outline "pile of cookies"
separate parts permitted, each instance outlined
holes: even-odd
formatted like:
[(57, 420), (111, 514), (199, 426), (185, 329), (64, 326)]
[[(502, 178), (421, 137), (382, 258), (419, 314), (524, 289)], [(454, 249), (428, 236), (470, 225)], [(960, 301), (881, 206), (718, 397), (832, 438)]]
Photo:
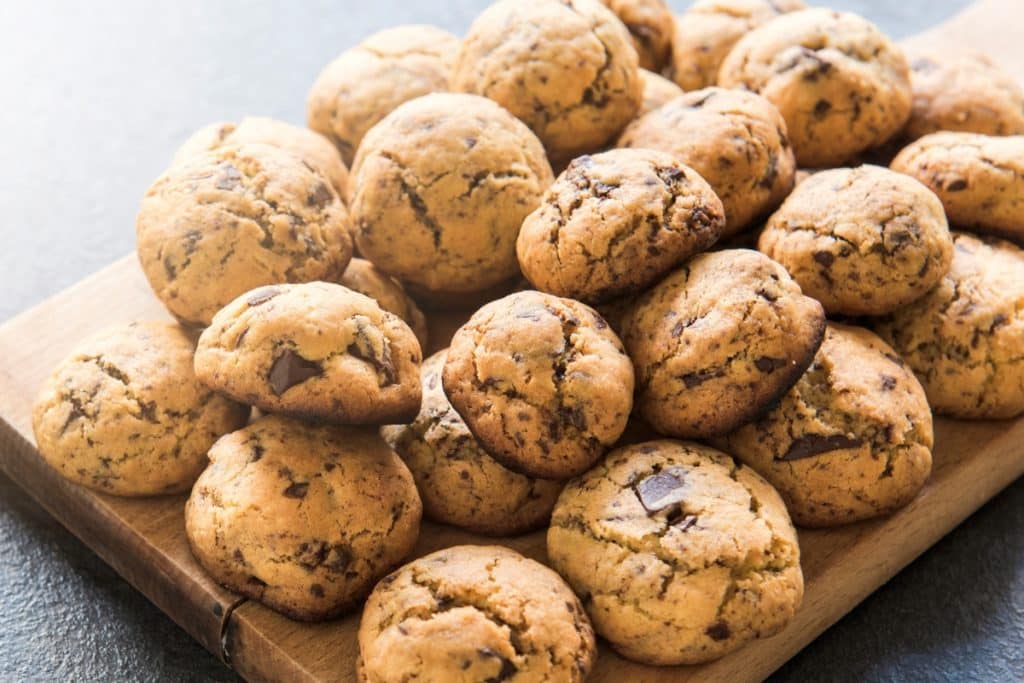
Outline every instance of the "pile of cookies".
[[(323, 69), (308, 97), (308, 130), (262, 118), (210, 125), (189, 139), (144, 197), (137, 221), (138, 257), (154, 291), (180, 324), (141, 321), (106, 331), (80, 344), (45, 383), (34, 410), (39, 453), (66, 478), (107, 494), (145, 496), (187, 492), (185, 528), (196, 560), (220, 583), (298, 620), (326, 620), (364, 606), (359, 636), (361, 680), (583, 680), (597, 659), (595, 632), (624, 657), (657, 666), (705, 662), (786, 627), (803, 596), (796, 529), (844, 524), (888, 514), (915, 498), (932, 471), (932, 412), (967, 419), (1011, 418), (1024, 413), (1024, 241), (1024, 92), (983, 55), (908, 57), (872, 24), (853, 14), (806, 8), (800, 0), (701, 0), (677, 18), (658, 0), (498, 0), (459, 38), (429, 26), (403, 26), (373, 35)], [(546, 527), (548, 567), (493, 544), (447, 548), (405, 564), (419, 537), (421, 516), (489, 537), (511, 536)], [(446, 346), (444, 321), (464, 321)]]

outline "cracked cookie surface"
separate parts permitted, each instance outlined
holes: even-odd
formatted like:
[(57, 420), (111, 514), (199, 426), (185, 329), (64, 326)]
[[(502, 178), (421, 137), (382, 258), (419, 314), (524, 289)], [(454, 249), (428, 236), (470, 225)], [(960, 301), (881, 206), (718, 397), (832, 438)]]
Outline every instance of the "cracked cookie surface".
[(360, 654), (357, 677), (364, 683), (400, 683), (411, 680), (475, 683), (483, 681), (582, 683), (591, 671), (598, 655), (593, 631), (584, 610), (566, 583), (554, 571), (509, 549), (498, 546), (454, 546), (413, 561), (381, 580), (366, 602), (358, 634)]
[(432, 93), (446, 91), (453, 62), (460, 40), (446, 31), (430, 25), (404, 25), (378, 32), (342, 54), (324, 68), (315, 81), (307, 97), (307, 122), (309, 127), (332, 141), (347, 164), (352, 163), (362, 139), (371, 128), (402, 103)]
[(664, 0), (601, 0), (619, 19), (627, 28), (632, 38), (632, 43), (638, 54), (640, 67), (659, 73), (668, 63), (671, 53), (675, 18)]
[(820, 303), (804, 295), (782, 266), (756, 251), (738, 249), (699, 254), (638, 298), (621, 320), (623, 341), (635, 365), (639, 413), (661, 434), (690, 438), (703, 438), (723, 434), (758, 416), (794, 384), (813, 359), (825, 331), (825, 315)]
[(960, 132), (940, 132), (923, 137), (903, 149), (892, 162), (891, 169), (913, 176), (934, 192), (940, 199), (950, 222), (954, 226), (992, 234), (1024, 244), (1024, 135), (1000, 137)]
[(623, 657), (653, 665), (695, 664), (715, 659), (755, 638), (771, 636), (787, 625), (803, 598), (803, 579), (796, 533), (779, 494), (753, 470), (742, 466), (724, 453), (693, 443), (657, 440), (617, 449), (585, 475), (569, 482), (557, 502), (546, 540), (550, 563), (578, 593), (596, 629)]
[(154, 182), (145, 195), (135, 224), (139, 262), (158, 299), (185, 325), (207, 326), (217, 311), (240, 294), (258, 286), (335, 277), (343, 271), (351, 257), (352, 245), (346, 209), (328, 180), (293, 154), (269, 145), (252, 143), (223, 147), (193, 157), (172, 167)]
[(708, 88), (688, 93), (641, 117), (629, 125), (617, 142), (618, 147), (655, 149), (672, 155), (695, 171), (709, 183), (724, 205), (727, 223), (723, 232), (724, 237), (734, 235), (780, 204), (794, 186), (795, 162), (782, 117), (771, 103), (756, 94), (719, 88)]
[(550, 479), (565, 479), (587, 470), (624, 431), (632, 406), (634, 371), (618, 337), (594, 310), (579, 302), (533, 291), (523, 291), (488, 304), (475, 313), (453, 337), (443, 372), (443, 384), (446, 395), (478, 440), (493, 457), (508, 468), (528, 476)]
[(931, 471), (933, 438), (932, 415), (922, 386), (901, 358), (877, 336), (862, 328), (830, 323), (824, 341), (809, 369), (773, 409), (755, 421), (716, 441), (717, 445), (757, 471), (780, 492), (796, 525), (813, 527), (832, 526), (885, 515), (909, 503), (926, 483)]
[(541, 143), (525, 125), (495, 103), (475, 95), (441, 94), (420, 98), (397, 108), (366, 136), (352, 169), (352, 210), (360, 252), (382, 270), (440, 300), (446, 295), (479, 292), (519, 275), (514, 243), (523, 219), (536, 208), (553, 177)]
[(243, 294), (219, 312), (201, 336), (195, 358), (196, 373), (205, 384), (240, 401), (269, 412), (349, 424), (385, 424), (410, 420), (419, 410), (421, 395), (419, 368), (423, 353), (411, 328), (397, 316), (382, 309), (373, 299), (336, 284), (316, 282), (303, 284), (261, 287)]
[(718, 83), (725, 87), (746, 89), (762, 94), (778, 108), (786, 122), (798, 163), (807, 167), (837, 166), (866, 150), (883, 144), (902, 129), (911, 112), (911, 92), (909, 66), (901, 50), (868, 21), (854, 14), (816, 8), (785, 14), (755, 29), (739, 40), (721, 65)]
[(333, 618), (354, 608), (378, 580), (406, 557), (417, 540), (422, 508), (411, 474), (373, 429), (304, 423), (281, 416), (266, 416), (220, 439), (209, 452), (210, 464), (197, 481), (185, 508), (185, 528), (194, 556), (219, 584), (297, 620), (315, 621)]
[(963, 233), (954, 233), (954, 255), (950, 271), (926, 296), (876, 323), (875, 330), (899, 352), (924, 386), (929, 402), (936, 413), (967, 419), (1012, 418), (1024, 412), (1024, 251), (1010, 243), (996, 238), (983, 238)]
[(33, 406), (33, 430), (40, 455), (65, 478), (99, 491), (128, 497), (187, 492), (205, 466), (207, 449), (223, 434), (245, 425), (250, 410), (210, 391), (196, 378), (192, 365), (194, 342), (177, 324), (145, 321), (107, 329), (78, 344), (47, 378)]
[(685, 259), (712, 246), (726, 225), (723, 205), (703, 177), (668, 154), (648, 149), (616, 149), (575, 159), (546, 192), (538, 209), (525, 218), (516, 244), (521, 269), (529, 281), (540, 290), (590, 303), (599, 303), (647, 288)]
[(581, 154), (597, 151), (610, 142), (637, 113), (642, 97), (637, 54), (628, 31), (613, 13), (596, 0), (498, 0), (474, 21), (461, 45), (452, 76), (452, 90), (488, 96), (527, 124), (544, 144), (554, 164), (560, 165)]
[(375, 300), (383, 309), (396, 315), (408, 324), (415, 334), (423, 351), (427, 348), (428, 332), (426, 317), (399, 282), (374, 266), (370, 261), (359, 258), (353, 258), (339, 279), (338, 284)]
[(910, 177), (881, 167), (865, 165), (852, 169), (834, 169), (817, 173), (802, 181), (769, 220), (758, 241), (758, 248), (785, 267), (804, 292), (821, 302), (828, 313), (852, 316), (887, 314), (925, 295), (948, 271), (953, 252), (952, 241), (941, 202), (927, 187)]

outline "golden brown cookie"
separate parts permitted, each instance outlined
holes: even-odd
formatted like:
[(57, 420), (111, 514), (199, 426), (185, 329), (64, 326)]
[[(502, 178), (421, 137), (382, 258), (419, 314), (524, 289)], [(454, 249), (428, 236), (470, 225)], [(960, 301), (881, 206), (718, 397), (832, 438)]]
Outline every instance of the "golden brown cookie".
[(210, 464), (197, 481), (185, 508), (185, 529), (195, 558), (217, 582), (242, 595), (257, 600), (294, 619), (313, 621), (330, 619), (354, 608), (378, 580), (409, 554), (418, 537), (422, 509), (411, 475), (401, 461), (372, 429), (310, 424), (279, 416), (266, 416), (220, 439), (209, 452)]
[(671, 81), (655, 73), (641, 69), (640, 74), (642, 85), (642, 103), (640, 109), (637, 113), (638, 118), (660, 107), (683, 94), (683, 90)]
[(803, 580), (796, 534), (779, 494), (752, 469), (741, 466), (724, 453), (694, 443), (660, 440), (617, 449), (588, 473), (568, 483), (555, 508), (547, 538), (548, 560), (580, 596), (598, 634), (606, 638), (620, 655), (645, 664), (664, 665), (695, 664), (715, 659), (756, 638), (771, 636), (787, 625), (803, 598)]
[(785, 119), (797, 160), (801, 166), (815, 167), (837, 166), (866, 150), (883, 144), (902, 129), (911, 112), (911, 92), (909, 67), (902, 51), (872, 24), (855, 14), (815, 8), (785, 14), (755, 29), (739, 40), (721, 65), (718, 84), (731, 88), (743, 88), (759, 93), (775, 104)]
[(598, 656), (593, 630), (577, 598), (559, 576), (546, 567), (502, 546), (464, 546), (446, 548), (410, 563), (381, 580), (368, 599), (363, 612), (358, 635), (360, 654), (357, 677), (363, 683), (403, 683), (407, 681), (506, 681), (510, 683), (541, 681), (583, 683)]
[(428, 331), (426, 318), (398, 281), (384, 273), (369, 261), (359, 258), (353, 258), (337, 282), (344, 287), (374, 299), (383, 309), (396, 315), (408, 324), (415, 334), (420, 344), (421, 349), (427, 349)]
[(483, 447), (504, 466), (528, 476), (551, 479), (566, 479), (588, 469), (621, 434), (631, 411), (634, 381), (633, 368), (617, 336), (594, 310), (579, 302), (533, 291), (520, 292), (483, 306), (453, 337), (442, 376), (445, 393)]
[(490, 457), (449, 402), (443, 391), (441, 376), (447, 351), (440, 351), (426, 360), (422, 368), (423, 399), (419, 415), (409, 424), (381, 427), (382, 436), (410, 468), (423, 502), (425, 515), (432, 520), (457, 526), (481, 534), (500, 536), (521, 534), (544, 525), (562, 487), (560, 482), (533, 479), (511, 471)]
[(452, 90), (490, 97), (523, 121), (539, 136), (554, 164), (560, 165), (580, 154), (598, 151), (613, 139), (640, 109), (642, 94), (637, 54), (628, 31), (612, 12), (596, 0), (499, 0), (482, 13), (473, 23), (463, 41), (452, 73)]
[(951, 225), (1004, 237), (1024, 244), (1024, 135), (998, 137), (956, 132), (941, 132), (925, 136), (902, 150), (892, 162), (891, 169), (913, 176), (939, 196)]
[(38, 451), (48, 464), (69, 480), (99, 491), (124, 496), (148, 496), (188, 491), (206, 464), (206, 451), (220, 435), (245, 425), (250, 410), (213, 393), (197, 380), (191, 364), (195, 343), (178, 325), (166, 322), (137, 322), (105, 330), (78, 344), (47, 378), (34, 404), (32, 422)]
[(1024, 355), (1022, 351), (1024, 328), (1024, 251), (1001, 239), (977, 237), (964, 233), (954, 233), (954, 255), (950, 271), (930, 293), (912, 304), (877, 322), (876, 331), (901, 354), (923, 385), (934, 412), (961, 418), (1010, 418), (1024, 414)]
[(773, 409), (755, 421), (716, 441), (717, 445), (757, 471), (780, 492), (796, 525), (813, 527), (834, 526), (887, 514), (909, 503), (925, 484), (931, 472), (933, 439), (932, 418), (925, 393), (914, 374), (887, 344), (866, 329), (830, 323), (824, 341), (809, 369)]
[(382, 309), (373, 299), (336, 284), (317, 282), (304, 284), (268, 286), (247, 292), (220, 311), (200, 338), (194, 365), (200, 379), (215, 390), (268, 412), (349, 424), (384, 424), (409, 420), (418, 413), (421, 396), (419, 369), (422, 353), (413, 331), (399, 317)]
[(352, 164), (361, 141), (369, 129), (402, 103), (427, 94), (446, 91), (451, 68), (459, 43), (458, 38), (442, 29), (427, 25), (402, 25), (373, 34), (357, 46), (346, 51), (324, 68), (310, 90), (307, 100), (307, 120), (309, 127), (332, 141), (347, 164)]
[(637, 402), (640, 414), (661, 434), (689, 438), (705, 438), (725, 433), (757, 417), (789, 389), (811, 363), (825, 332), (825, 315), (820, 303), (804, 295), (783, 267), (759, 252), (739, 249), (713, 252), (694, 257), (637, 299), (622, 323), (622, 339), (635, 365), (637, 381)]
[(545, 194), (540, 206), (524, 220), (517, 242), (517, 253), (521, 269), (529, 281), (540, 290), (590, 303), (598, 303), (646, 289), (685, 259), (712, 246), (725, 226), (724, 206), (704, 179), (669, 154), (647, 149), (616, 149), (575, 159)]
[(853, 169), (843, 168), (818, 172), (800, 184), (769, 220), (757, 243), (760, 250), (783, 265), (805, 293), (822, 302), (827, 313), (854, 316), (887, 314), (925, 295), (948, 271), (954, 248), (940, 200), (917, 180), (885, 168), (865, 165)]
[(724, 205), (727, 223), (723, 236), (736, 234), (779, 205), (794, 185), (795, 160), (787, 138), (785, 122), (772, 104), (756, 94), (719, 88), (708, 88), (686, 94), (647, 114), (630, 124), (617, 143), (619, 147), (648, 148), (668, 153), (695, 170), (709, 183)]
[(640, 67), (658, 73), (666, 66), (670, 59), (674, 29), (674, 17), (664, 0), (601, 0), (602, 3), (612, 10), (629, 31), (633, 45), (638, 53)]
[(351, 207), (360, 252), (379, 268), (437, 299), (459, 301), (458, 295), (481, 291), (519, 275), (514, 243), (523, 219), (538, 206), (542, 195), (554, 178), (540, 142), (522, 122), (488, 99), (471, 95), (441, 94), (420, 98), (398, 107), (366, 136), (352, 169), (353, 197)]

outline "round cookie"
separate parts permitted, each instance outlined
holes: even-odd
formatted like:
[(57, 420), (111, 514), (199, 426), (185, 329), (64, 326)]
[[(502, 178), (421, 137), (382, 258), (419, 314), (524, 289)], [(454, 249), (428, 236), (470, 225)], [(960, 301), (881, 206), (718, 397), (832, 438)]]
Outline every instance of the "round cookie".
[(411, 101), (393, 111), (365, 137), (352, 170), (353, 197), (351, 207), (360, 252), (382, 270), (440, 300), (451, 295), (481, 291), (519, 275), (514, 243), (523, 219), (538, 206), (542, 194), (554, 179), (540, 142), (523, 123), (487, 98), (461, 94), (438, 94)]
[(655, 72), (660, 72), (670, 60), (674, 28), (674, 17), (664, 0), (600, 0), (603, 4), (613, 11), (628, 30), (632, 38), (632, 43), (638, 54), (640, 67)]
[(954, 233), (954, 254), (951, 269), (933, 290), (914, 303), (877, 322), (875, 330), (899, 352), (921, 381), (933, 410), (937, 413), (968, 419), (1011, 418), (1024, 414), (1024, 356), (1021, 351), (1024, 325), (1024, 251), (1008, 242), (994, 238), (982, 238), (963, 233)]
[(503, 465), (526, 476), (551, 479), (566, 479), (587, 470), (622, 433), (632, 408), (634, 377), (632, 365), (616, 335), (596, 312), (579, 302), (533, 291), (522, 291), (488, 304), (475, 313), (453, 336), (443, 373), (443, 388), (451, 403), (486, 450)]
[(940, 199), (951, 224), (980, 232), (989, 233), (1024, 243), (1024, 135), (999, 137), (957, 132), (940, 132), (923, 137), (903, 149), (892, 162), (891, 169), (913, 176), (934, 192)]
[(540, 290), (590, 303), (597, 303), (646, 289), (685, 259), (712, 246), (725, 226), (724, 206), (704, 179), (668, 154), (648, 149), (616, 149), (575, 159), (546, 192), (540, 206), (524, 220), (517, 242), (517, 253), (521, 269), (529, 281)]
[(374, 299), (383, 309), (396, 315), (408, 324), (415, 334), (420, 344), (421, 349), (426, 349), (428, 340), (428, 328), (425, 316), (412, 299), (408, 296), (400, 283), (377, 268), (369, 261), (359, 258), (353, 258), (337, 282), (344, 287)]
[(716, 659), (755, 638), (773, 635), (787, 624), (802, 601), (803, 579), (796, 533), (779, 494), (752, 469), (741, 466), (724, 453), (693, 443), (659, 440), (617, 449), (585, 475), (569, 482), (557, 502), (547, 537), (548, 560), (581, 597), (596, 630), (624, 657), (650, 665), (696, 664)]
[(642, 87), (642, 104), (636, 116), (642, 116), (660, 107), (683, 94), (683, 90), (673, 82), (655, 73), (641, 69), (640, 76)]
[(351, 165), (363, 137), (378, 122), (402, 103), (431, 93), (446, 91), (453, 61), (459, 45), (459, 39), (446, 31), (429, 25), (402, 25), (373, 34), (355, 47), (346, 51), (324, 68), (315, 81), (307, 97), (307, 122), (309, 127), (332, 141), (346, 163)]
[(401, 461), (371, 429), (309, 424), (278, 416), (266, 416), (220, 439), (209, 452), (210, 464), (196, 483), (185, 508), (185, 530), (195, 558), (217, 582), (242, 595), (257, 600), (294, 619), (312, 621), (330, 619), (354, 608), (378, 580), (409, 554), (418, 537), (422, 509), (411, 475)]
[(718, 84), (731, 88), (743, 88), (762, 94), (778, 108), (786, 122), (797, 160), (801, 166), (815, 167), (837, 166), (866, 150), (883, 144), (902, 129), (911, 112), (911, 92), (909, 67), (902, 51), (872, 24), (855, 14), (815, 8), (785, 14), (755, 29), (739, 40), (721, 65)]
[(423, 399), (419, 415), (408, 425), (385, 426), (381, 428), (382, 436), (407, 464), (415, 478), (427, 518), (485, 535), (506, 536), (524, 533), (546, 524), (561, 487), (561, 482), (533, 479), (507, 469), (487, 454), (445, 396), (441, 376), (447, 351), (440, 351), (426, 360), (422, 368)]
[(346, 268), (352, 249), (347, 210), (327, 180), (291, 153), (262, 143), (218, 148), (174, 166), (154, 182), (145, 195), (135, 224), (139, 262), (156, 295), (183, 324), (207, 326), (217, 311), (240, 294), (258, 286), (288, 282), (301, 282), (335, 277)]
[(559, 681), (581, 683), (587, 678), (598, 656), (593, 630), (577, 598), (561, 578), (546, 566), (501, 546), (464, 546), (449, 547), (413, 561), (381, 580), (366, 602), (358, 632), (359, 652), (357, 678), (363, 683), (399, 683), (407, 681)]
[(941, 203), (931, 191), (912, 178), (881, 167), (866, 165), (851, 169), (843, 168), (818, 172), (799, 184), (768, 222), (759, 239), (758, 248), (785, 267), (806, 294), (821, 302), (827, 313), (851, 316), (887, 314), (921, 297), (937, 283), (948, 270), (953, 255), (952, 241)]
[(803, 9), (807, 6), (800, 0), (698, 0), (676, 19), (669, 72), (674, 81), (686, 91), (696, 90), (717, 84), (719, 67), (736, 42), (748, 32), (784, 13)]
[(812, 527), (835, 526), (887, 514), (911, 502), (931, 474), (933, 437), (932, 418), (923, 387), (898, 355), (878, 337), (862, 328), (829, 323), (823, 343), (809, 369), (772, 410), (715, 443), (758, 472), (779, 491), (796, 525)]
[(250, 410), (211, 392), (197, 380), (192, 367), (193, 341), (177, 324), (163, 322), (137, 322), (104, 330), (77, 345), (47, 378), (36, 399), (31, 419), (39, 455), (65, 478), (98, 491), (124, 496), (146, 496), (186, 492), (207, 464), (206, 452), (219, 436), (245, 425)]
[(624, 132), (617, 144), (621, 147), (656, 149), (670, 154), (696, 171), (709, 183), (724, 205), (727, 222), (723, 236), (731, 236), (750, 226), (756, 219), (777, 207), (794, 186), (795, 161), (786, 133), (786, 125), (779, 113), (767, 100), (752, 93), (713, 88), (687, 93), (634, 121)]
[(641, 104), (642, 94), (637, 55), (626, 27), (597, 0), (500, 0), (484, 11), (473, 23), (463, 41), (452, 73), (452, 90), (489, 97), (523, 121), (539, 136), (554, 164), (560, 165), (581, 154), (597, 151), (609, 143), (636, 114)]
[(1024, 92), (1016, 79), (1004, 71), (987, 55), (977, 53), (959, 54), (948, 56), (930, 53), (913, 56), (910, 61), (913, 99), (912, 113), (904, 131), (905, 136), (911, 140), (939, 131), (958, 131), (1000, 136), (1024, 134)]
[(825, 331), (825, 315), (820, 303), (804, 295), (782, 266), (756, 251), (734, 249), (698, 255), (638, 298), (622, 322), (622, 339), (634, 363), (637, 377), (637, 402), (640, 414), (661, 434), (690, 438), (706, 438), (728, 432), (758, 416), (791, 388), (812, 361)]
[(201, 335), (195, 357), (195, 371), (200, 379), (215, 390), (268, 412), (349, 424), (385, 424), (410, 420), (418, 413), (421, 397), (419, 368), (422, 353), (413, 331), (399, 317), (382, 309), (373, 299), (336, 284), (316, 282), (296, 285), (282, 285), (259, 288), (242, 295), (220, 311)]

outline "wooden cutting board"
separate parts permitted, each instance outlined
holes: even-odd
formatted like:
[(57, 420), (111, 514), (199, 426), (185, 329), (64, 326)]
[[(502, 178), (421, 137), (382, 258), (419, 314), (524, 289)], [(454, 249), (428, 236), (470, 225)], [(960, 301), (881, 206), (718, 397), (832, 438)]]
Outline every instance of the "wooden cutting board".
[[(105, 326), (140, 318), (168, 318), (151, 293), (133, 255), (122, 259), (49, 300), (0, 326), (0, 467), (46, 509), (197, 640), (250, 681), (353, 681), (358, 614), (329, 624), (299, 624), (215, 585), (192, 559), (183, 531), (183, 496), (133, 501), (97, 494), (64, 481), (45, 465), (34, 449), (30, 423), (31, 404), (42, 379), (79, 339)], [(800, 531), (806, 587), (805, 601), (793, 622), (777, 636), (752, 643), (719, 661), (700, 667), (654, 668), (626, 662), (604, 645), (593, 680), (608, 683), (624, 681), (755, 681), (763, 679), (1012, 481), (1024, 474), (1024, 420), (976, 423), (937, 419), (933, 478), (919, 497), (906, 508), (887, 518), (829, 530)], [(1024, 76), (1024, 48), (1017, 46), (1024, 10), (1015, 0), (981, 0), (947, 23), (905, 42), (909, 45), (939, 49), (974, 48), (986, 50), (1018, 77)], [(454, 544), (495, 542), (447, 527), (424, 523), (416, 555)], [(532, 557), (544, 560), (544, 534), (540, 532), (503, 542)], [(436, 339), (447, 340), (453, 328), (450, 321), (433, 331)]]

